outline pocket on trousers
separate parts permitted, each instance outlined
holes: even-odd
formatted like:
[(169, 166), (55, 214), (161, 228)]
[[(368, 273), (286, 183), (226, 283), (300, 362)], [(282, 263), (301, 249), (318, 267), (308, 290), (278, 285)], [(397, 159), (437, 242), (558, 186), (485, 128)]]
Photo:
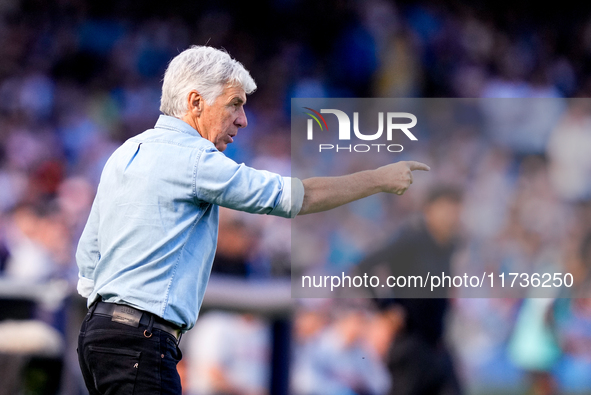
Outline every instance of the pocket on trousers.
[(177, 363), (182, 359), (182, 353), (176, 342), (171, 339), (167, 337), (166, 339), (167, 347), (167, 352), (173, 360)]
[(108, 395), (112, 394), (123, 395), (132, 395), (133, 393), (140, 361), (141, 352), (137, 351), (123, 350), (91, 346), (89, 346), (87, 359), (96, 390), (102, 394)]

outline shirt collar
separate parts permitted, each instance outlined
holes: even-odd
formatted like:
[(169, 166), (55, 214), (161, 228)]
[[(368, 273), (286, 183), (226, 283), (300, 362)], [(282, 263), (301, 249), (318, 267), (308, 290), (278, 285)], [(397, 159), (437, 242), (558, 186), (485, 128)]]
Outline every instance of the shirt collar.
[(195, 136), (201, 137), (198, 131), (185, 122), (177, 118), (170, 116), (164, 115), (160, 115), (155, 125), (155, 128), (162, 128), (176, 131), (188, 134)]

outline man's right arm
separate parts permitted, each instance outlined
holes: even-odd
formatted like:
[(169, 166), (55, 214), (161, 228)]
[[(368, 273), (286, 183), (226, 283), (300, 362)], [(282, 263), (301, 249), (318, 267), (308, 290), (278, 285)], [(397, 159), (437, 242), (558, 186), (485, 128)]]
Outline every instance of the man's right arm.
[(348, 203), (380, 192), (393, 193), (402, 195), (412, 183), (412, 171), (417, 170), (430, 171), (429, 165), (414, 161), (402, 161), (371, 170), (363, 171), (339, 177), (316, 177), (303, 180), (304, 192), (304, 199), (299, 215), (314, 213), (329, 210)]

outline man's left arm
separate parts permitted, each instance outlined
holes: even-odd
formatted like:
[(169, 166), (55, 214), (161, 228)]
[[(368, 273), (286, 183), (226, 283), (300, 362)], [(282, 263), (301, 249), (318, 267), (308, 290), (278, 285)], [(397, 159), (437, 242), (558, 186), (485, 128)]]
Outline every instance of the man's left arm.
[(79, 241), (76, 253), (76, 259), (79, 270), (79, 277), (77, 289), (81, 296), (88, 298), (94, 289), (94, 271), (100, 258), (98, 239), (99, 215), (97, 198), (95, 198), (89, 217)]

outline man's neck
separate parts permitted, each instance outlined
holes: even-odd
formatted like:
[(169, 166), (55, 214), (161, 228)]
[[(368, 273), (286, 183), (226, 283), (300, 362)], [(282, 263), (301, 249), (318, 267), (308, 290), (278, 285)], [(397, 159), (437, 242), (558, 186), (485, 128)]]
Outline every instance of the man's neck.
[(203, 137), (204, 137), (199, 130), (196, 118), (193, 117), (188, 113), (181, 118), (180, 119), (186, 123), (194, 129)]

